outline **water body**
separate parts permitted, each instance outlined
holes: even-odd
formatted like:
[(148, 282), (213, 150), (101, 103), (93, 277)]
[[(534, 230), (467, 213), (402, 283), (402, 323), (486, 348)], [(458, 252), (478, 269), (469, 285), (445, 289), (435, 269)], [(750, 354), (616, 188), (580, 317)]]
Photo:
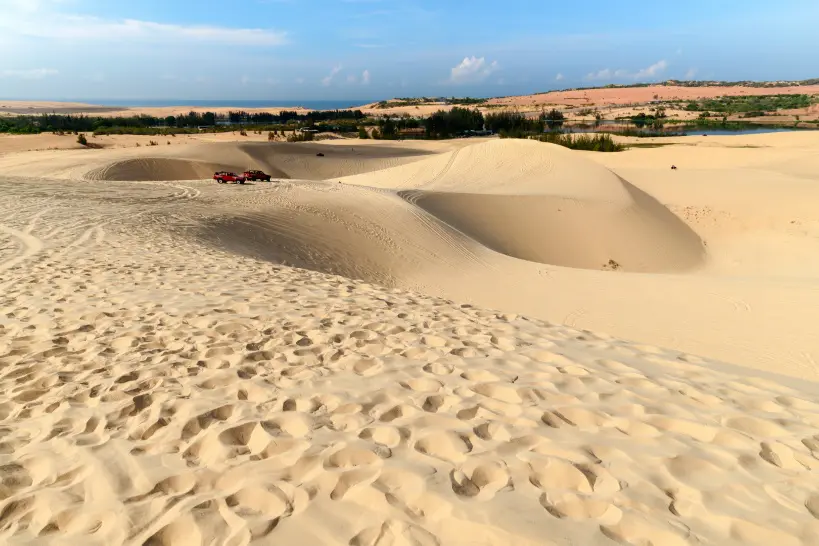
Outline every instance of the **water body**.
[(316, 110), (341, 110), (359, 107), (375, 101), (371, 100), (306, 100), (302, 101), (282, 100), (151, 100), (82, 99), (75, 101), (109, 107), (174, 107), (187, 106), (201, 108), (234, 108), (238, 110), (256, 108), (286, 107), (291, 108), (301, 107)]

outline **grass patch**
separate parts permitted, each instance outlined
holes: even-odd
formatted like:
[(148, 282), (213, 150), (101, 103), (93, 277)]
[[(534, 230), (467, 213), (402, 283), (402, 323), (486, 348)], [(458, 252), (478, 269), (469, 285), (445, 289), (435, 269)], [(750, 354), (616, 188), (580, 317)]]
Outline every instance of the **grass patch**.
[(606, 134), (584, 135), (577, 135), (554, 132), (555, 133), (546, 133), (533, 138), (536, 141), (552, 143), (572, 149), (579, 150), (601, 152), (617, 152), (625, 150), (625, 146), (614, 141), (611, 136)]
[(745, 117), (756, 117), (763, 116), (768, 112), (774, 112), (780, 110), (806, 108), (819, 101), (819, 97), (806, 94), (795, 94), (793, 95), (769, 95), (747, 96), (725, 96), (712, 99), (706, 99), (695, 101), (690, 101), (684, 109), (691, 111), (713, 112), (729, 114), (741, 114)]

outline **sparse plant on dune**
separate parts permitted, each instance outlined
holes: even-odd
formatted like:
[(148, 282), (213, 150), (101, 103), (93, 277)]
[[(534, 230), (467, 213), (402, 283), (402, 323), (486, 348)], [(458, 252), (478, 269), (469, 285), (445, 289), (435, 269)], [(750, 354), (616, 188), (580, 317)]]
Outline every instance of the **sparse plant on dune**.
[(77, 138), (77, 143), (83, 146), (88, 146), (88, 141), (85, 135), (83, 134), (79, 134)]
[[(550, 133), (545, 133), (535, 136), (528, 136), (528, 138), (542, 142), (555, 144), (566, 147), (571, 149), (600, 152), (616, 152), (624, 150), (626, 147), (618, 143), (609, 135), (605, 134), (589, 135), (575, 135), (554, 132)], [(505, 132), (501, 134), (501, 138), (527, 138), (527, 135), (512, 135)]]
[(314, 135), (312, 132), (302, 133), (298, 133), (294, 130), (293, 134), (287, 137), (287, 142), (306, 142), (314, 140)]

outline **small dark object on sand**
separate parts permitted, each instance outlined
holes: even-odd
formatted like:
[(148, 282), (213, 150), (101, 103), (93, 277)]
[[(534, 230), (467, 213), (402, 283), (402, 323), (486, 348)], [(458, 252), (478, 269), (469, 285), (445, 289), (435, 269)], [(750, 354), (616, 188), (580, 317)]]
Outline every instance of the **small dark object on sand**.
[(677, 170), (677, 167), (674, 165), (672, 165), (671, 168), (673, 170)]
[(324, 153), (323, 153), (320, 152), (315, 155), (318, 157), (324, 157)]

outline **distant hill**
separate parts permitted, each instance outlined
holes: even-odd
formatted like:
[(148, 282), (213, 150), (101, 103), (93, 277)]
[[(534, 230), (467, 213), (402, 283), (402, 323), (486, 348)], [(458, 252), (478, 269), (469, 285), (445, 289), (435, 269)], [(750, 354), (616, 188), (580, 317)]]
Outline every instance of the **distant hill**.
[(662, 86), (687, 87), (738, 87), (761, 88), (778, 88), (819, 85), (819, 78), (812, 78), (812, 79), (789, 81), (784, 80), (776, 81), (753, 81), (749, 80), (735, 81), (693, 80), (678, 80), (672, 79), (661, 82), (649, 83), (619, 84), (609, 84), (604, 86), (588, 87), (565, 89), (565, 91), (622, 88), (636, 88)]

